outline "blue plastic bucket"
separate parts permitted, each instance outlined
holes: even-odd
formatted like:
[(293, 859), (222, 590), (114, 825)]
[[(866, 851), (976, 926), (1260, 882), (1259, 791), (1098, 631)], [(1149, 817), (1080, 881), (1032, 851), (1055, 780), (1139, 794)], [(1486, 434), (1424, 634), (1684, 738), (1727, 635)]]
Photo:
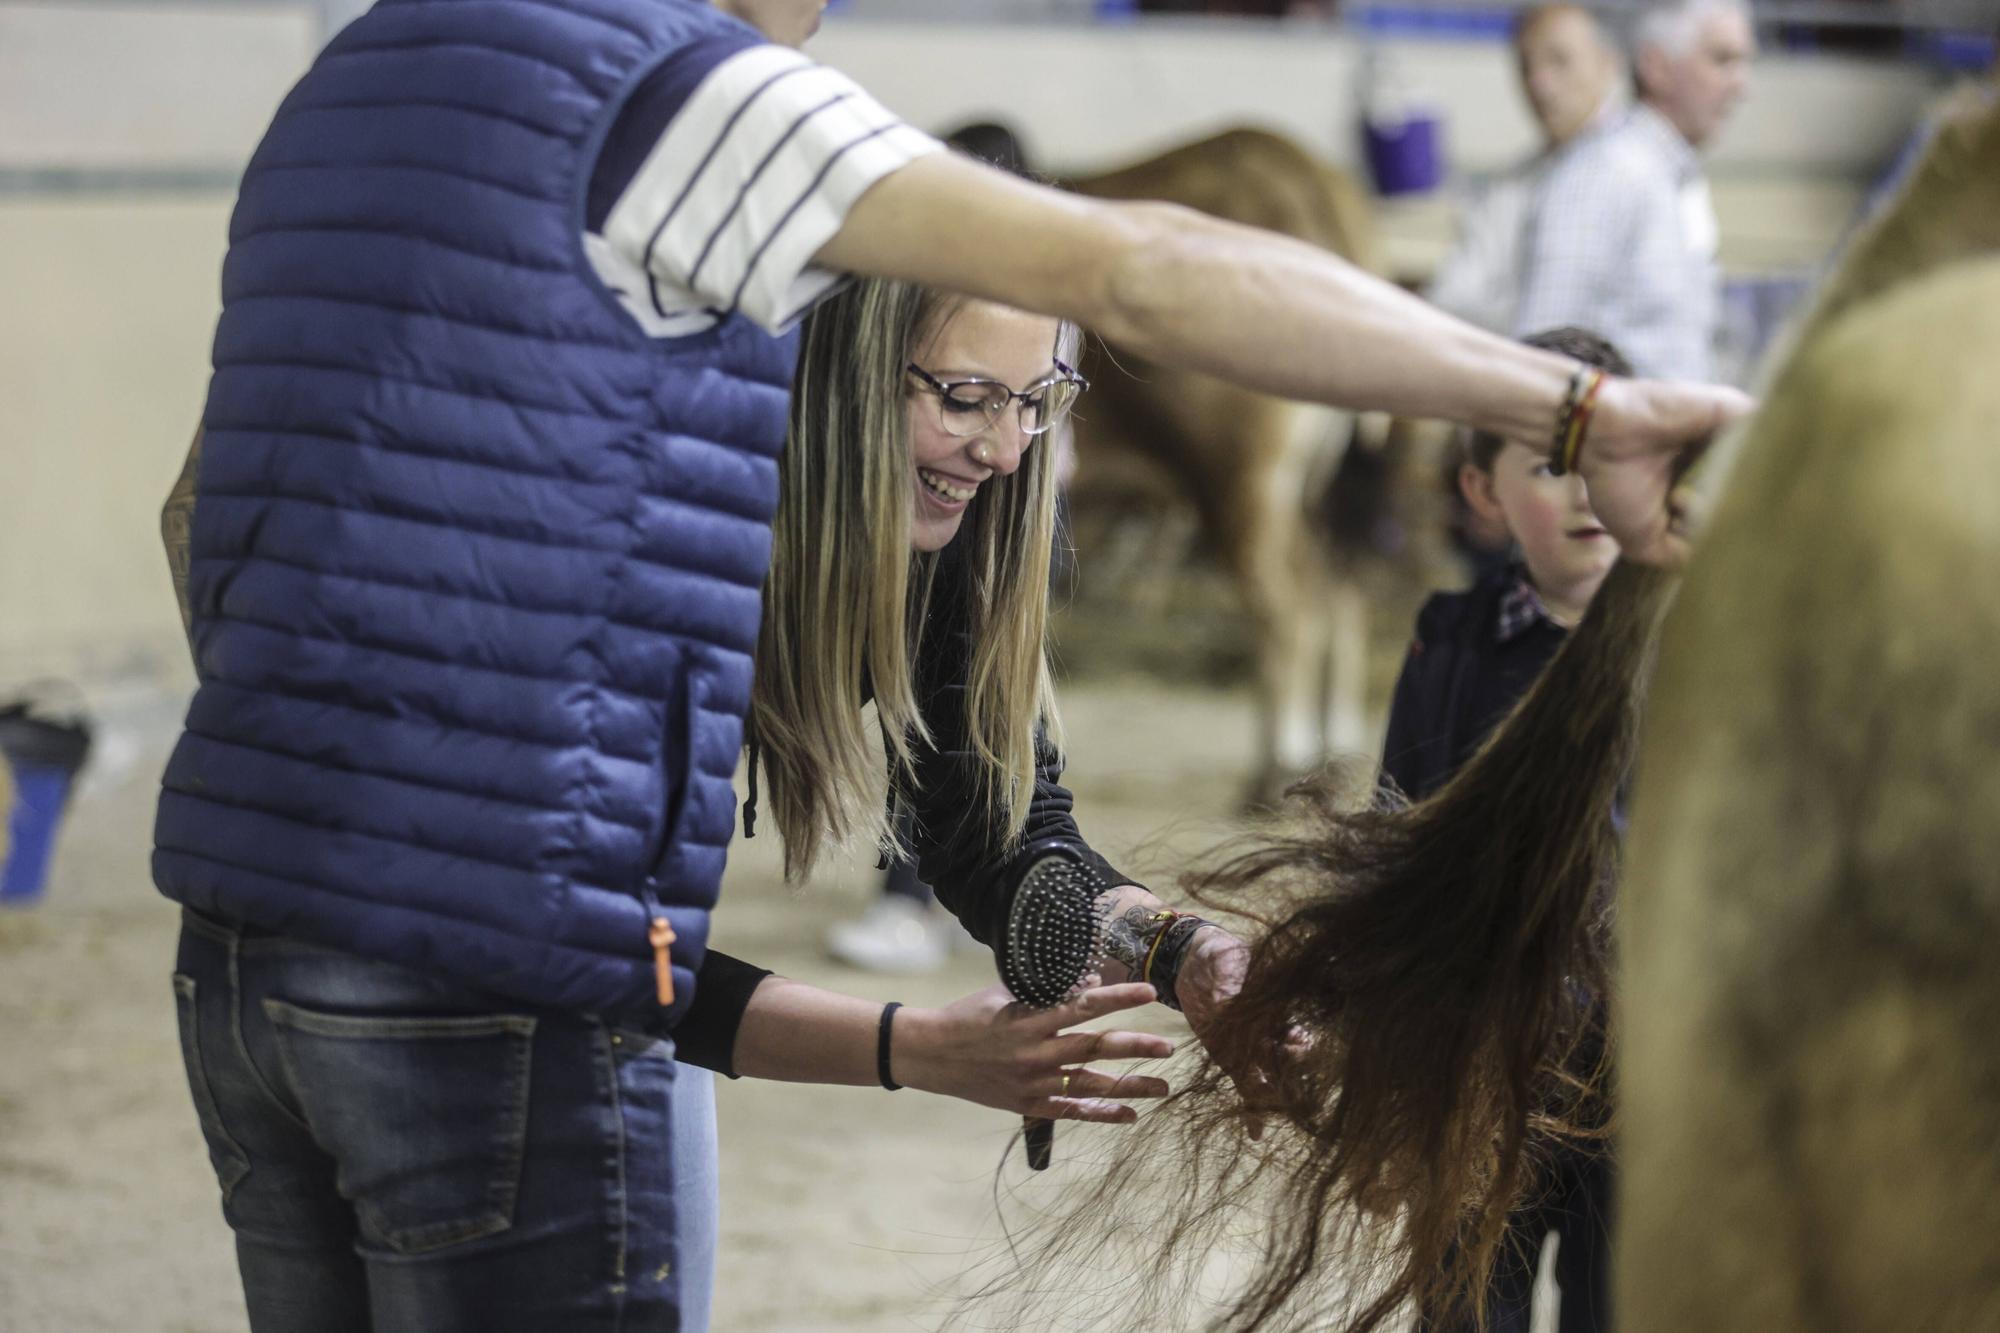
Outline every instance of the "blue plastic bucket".
[(6, 860), (0, 867), (0, 904), (25, 907), (42, 895), (60, 821), (73, 783), (89, 752), (90, 730), (82, 721), (47, 719), (30, 715), (25, 703), (0, 707), (0, 755), (4, 755), (12, 776), (14, 793)]
[(1414, 115), (1395, 122), (1369, 121), (1362, 124), (1365, 153), (1378, 193), (1384, 196), (1420, 193), (1435, 189), (1443, 178), (1440, 119), (1434, 115)]

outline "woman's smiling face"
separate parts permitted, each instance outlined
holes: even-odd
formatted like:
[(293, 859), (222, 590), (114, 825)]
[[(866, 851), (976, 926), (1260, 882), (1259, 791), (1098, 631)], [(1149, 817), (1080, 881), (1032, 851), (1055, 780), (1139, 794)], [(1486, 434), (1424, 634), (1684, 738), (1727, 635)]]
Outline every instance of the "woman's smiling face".
[[(1034, 439), (1022, 432), (1018, 400), (1009, 404), (992, 423), (970, 436), (953, 435), (944, 428), (947, 419), (961, 430), (981, 419), (977, 412), (958, 414), (918, 377), (907, 375), (906, 419), (914, 478), (910, 544), (917, 552), (934, 552), (950, 544), (980, 486), (993, 477), (1013, 475)], [(919, 344), (911, 360), (940, 382), (991, 379), (1018, 391), (1053, 374), (1058, 321), (988, 302), (970, 301), (947, 311), (939, 324)]]

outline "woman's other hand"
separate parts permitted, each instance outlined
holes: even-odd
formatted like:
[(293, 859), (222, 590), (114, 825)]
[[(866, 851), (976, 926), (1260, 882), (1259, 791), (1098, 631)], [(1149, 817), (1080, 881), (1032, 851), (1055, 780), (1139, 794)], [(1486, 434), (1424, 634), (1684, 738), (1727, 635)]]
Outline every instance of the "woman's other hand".
[(1117, 1030), (1065, 1031), (1079, 1024), (1150, 1003), (1156, 996), (1150, 984), (1127, 983), (1089, 988), (1070, 1001), (1049, 1010), (1032, 1010), (1014, 1001), (1003, 986), (994, 985), (939, 1009), (902, 1008), (893, 1020), (891, 1063), (894, 1078), (903, 1085), (1030, 1117), (1127, 1124), (1137, 1118), (1129, 1100), (1166, 1097), (1169, 1087), (1160, 1077), (1092, 1069), (1089, 1062), (1166, 1057), (1174, 1044), (1163, 1036)]

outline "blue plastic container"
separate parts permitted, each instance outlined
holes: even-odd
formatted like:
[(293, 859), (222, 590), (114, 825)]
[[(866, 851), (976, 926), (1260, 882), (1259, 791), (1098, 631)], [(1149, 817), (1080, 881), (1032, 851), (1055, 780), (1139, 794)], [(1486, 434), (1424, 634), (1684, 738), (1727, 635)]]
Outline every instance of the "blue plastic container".
[(1439, 185), (1444, 175), (1442, 115), (1435, 102), (1414, 83), (1402, 58), (1392, 48), (1372, 44), (1363, 50), (1357, 86), (1362, 149), (1377, 191), (1383, 197), (1428, 192)]
[(1378, 193), (1387, 196), (1421, 193), (1436, 188), (1443, 178), (1440, 119), (1433, 115), (1417, 114), (1396, 122), (1368, 121), (1362, 126), (1365, 153)]
[(37, 900), (43, 893), (56, 836), (72, 785), (89, 752), (90, 730), (82, 721), (47, 719), (30, 715), (24, 703), (0, 708), (0, 755), (4, 755), (13, 779), (15, 799), (5, 864), (0, 866), (0, 904), (23, 907)]

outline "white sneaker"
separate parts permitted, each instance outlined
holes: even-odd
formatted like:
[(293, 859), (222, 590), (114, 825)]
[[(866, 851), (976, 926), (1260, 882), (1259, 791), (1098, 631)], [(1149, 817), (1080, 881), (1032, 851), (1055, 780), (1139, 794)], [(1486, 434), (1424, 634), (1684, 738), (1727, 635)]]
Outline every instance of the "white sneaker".
[(882, 895), (856, 920), (837, 924), (828, 931), (826, 945), (833, 958), (861, 970), (884, 973), (914, 974), (934, 972), (944, 966), (951, 953), (958, 924), (942, 909), (902, 895)]

